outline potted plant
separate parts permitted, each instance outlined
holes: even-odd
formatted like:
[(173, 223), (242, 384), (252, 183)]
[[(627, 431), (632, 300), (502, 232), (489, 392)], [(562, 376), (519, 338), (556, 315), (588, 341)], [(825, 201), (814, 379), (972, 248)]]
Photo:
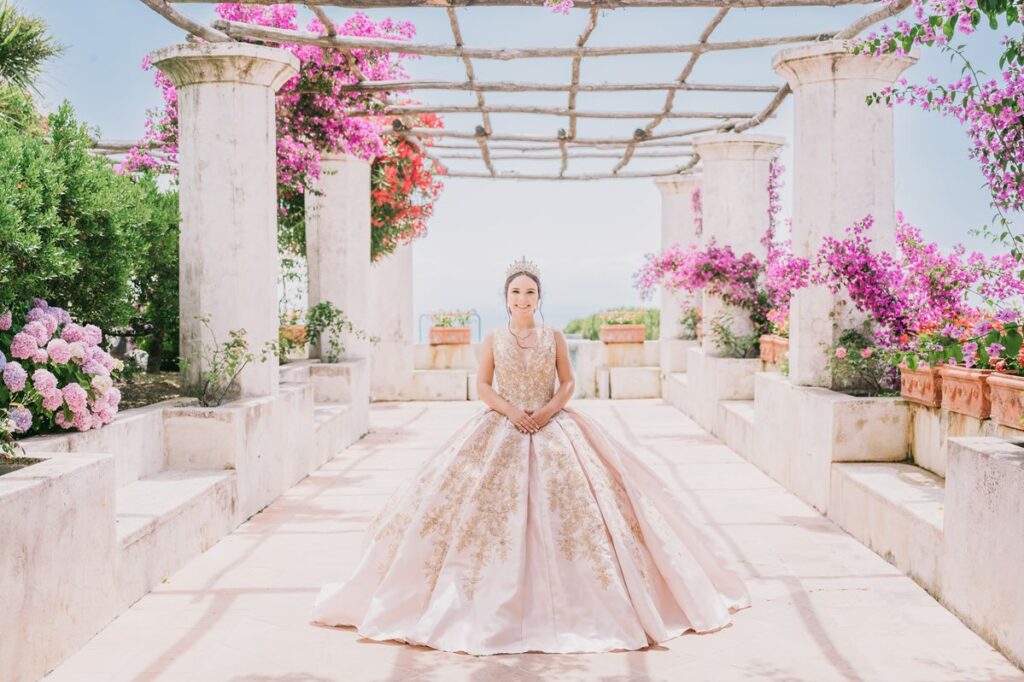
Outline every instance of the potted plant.
[(682, 340), (693, 340), (698, 339), (702, 336), (701, 312), (700, 308), (696, 306), (687, 306), (683, 310), (678, 322), (680, 330), (678, 338)]
[(471, 340), (471, 331), (468, 325), (470, 317), (475, 314), (475, 311), (452, 310), (436, 312), (432, 314), (433, 322), (429, 332), (429, 345), (442, 345), (469, 344)]
[[(919, 335), (912, 345), (913, 350), (904, 354), (902, 373), (908, 375), (908, 390), (913, 387), (912, 373), (924, 374), (916, 362), (922, 360), (930, 367), (938, 367), (942, 408), (981, 419), (989, 418), (992, 411), (992, 389), (994, 385), (999, 394), (999, 423), (1012, 422), (1011, 427), (1020, 423), (1013, 413), (1015, 403), (1020, 399), (1015, 392), (1024, 387), (1019, 378), (1006, 379), (1020, 371), (1021, 334), (1019, 321), (1015, 313), (1001, 313), (996, 316), (985, 316), (969, 320), (958, 320), (944, 325), (942, 330)], [(1002, 375), (990, 382), (994, 374)], [(925, 389), (923, 379), (920, 388)]]
[(829, 347), (827, 364), (827, 368), (832, 379), (834, 390), (857, 396), (869, 396), (894, 395), (896, 391), (896, 379), (890, 350), (876, 345), (867, 328), (843, 330), (837, 342)]
[(788, 317), (778, 314), (777, 309), (768, 312), (768, 318), (770, 326), (770, 333), (759, 336), (760, 354), (761, 360), (767, 364), (777, 364), (787, 355), (789, 346), (788, 335)]
[(646, 328), (643, 322), (645, 315), (643, 309), (635, 308), (621, 308), (601, 312), (598, 316), (601, 323), (600, 332), (600, 338), (603, 343), (644, 343)]

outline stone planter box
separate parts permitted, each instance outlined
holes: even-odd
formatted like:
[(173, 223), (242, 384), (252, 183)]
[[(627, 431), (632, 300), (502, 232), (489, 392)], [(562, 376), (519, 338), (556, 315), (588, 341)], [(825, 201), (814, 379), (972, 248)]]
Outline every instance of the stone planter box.
[(985, 419), (989, 417), (991, 406), (989, 385), (986, 381), (987, 376), (994, 370), (971, 369), (957, 366), (945, 366), (939, 369), (939, 373), (942, 379), (942, 408), (950, 411), (975, 417), (979, 419)]
[(451, 327), (442, 327), (432, 326), (429, 331), (429, 345), (471, 344), (471, 330), (469, 326)]
[(938, 369), (922, 365), (915, 369), (911, 369), (905, 366), (900, 366), (901, 382), (901, 396), (906, 400), (930, 407), (939, 407), (942, 402), (942, 379)]
[(600, 330), (600, 340), (604, 343), (643, 343), (645, 339), (645, 326), (641, 324), (623, 324), (621, 325), (601, 325)]
[(990, 391), (991, 407), (991, 419), (997, 423), (1011, 428), (1024, 430), (1024, 377), (1013, 375), (995, 373), (987, 377), (987, 384)]

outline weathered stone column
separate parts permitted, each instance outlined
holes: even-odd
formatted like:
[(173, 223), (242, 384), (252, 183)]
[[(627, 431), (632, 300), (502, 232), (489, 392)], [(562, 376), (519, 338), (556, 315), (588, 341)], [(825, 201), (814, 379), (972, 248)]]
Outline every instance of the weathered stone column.
[[(183, 377), (186, 386), (196, 386), (206, 366), (202, 347), (214, 342), (198, 317), (207, 316), (218, 344), (227, 341), (229, 330), (245, 329), (250, 348), (258, 352), (268, 340), (276, 342), (278, 334), (276, 192), (276, 145), (275, 92), (298, 71), (299, 61), (289, 52), (274, 48), (235, 42), (172, 46), (152, 53), (152, 62), (171, 78), (178, 91), (179, 184), (181, 215), (180, 252), (180, 299), (181, 357), (187, 364)], [(237, 379), (243, 396), (276, 394), (279, 381), (276, 355), (264, 363), (251, 363)]]
[[(793, 250), (800, 257), (814, 254), (826, 235), (841, 236), (846, 226), (872, 213), (875, 220), (872, 237), (877, 250), (895, 249), (893, 129), (892, 110), (884, 105), (866, 105), (865, 96), (892, 84), (901, 72), (916, 62), (916, 56), (871, 56), (850, 54), (840, 40), (781, 50), (773, 60), (773, 69), (788, 80), (795, 97), (794, 130), (794, 175)], [(797, 292), (791, 305), (789, 363), (789, 377), (794, 384), (830, 387), (831, 381), (826, 370), (826, 348), (834, 343), (844, 328), (856, 326), (864, 320), (841, 296), (832, 294), (824, 287), (813, 287)]]
[[(322, 173), (316, 191), (306, 193), (306, 248), (309, 277), (309, 306), (328, 301), (342, 310), (358, 329), (368, 331), (371, 234), (370, 164), (358, 158), (343, 154), (321, 155)], [(348, 359), (369, 358), (370, 343), (346, 333), (342, 338)]]
[(403, 400), (411, 397), (414, 362), (413, 331), (413, 244), (400, 244), (392, 254), (371, 265), (370, 276), (370, 332), (380, 337), (380, 342), (371, 349), (371, 394), (374, 400)]
[[(697, 232), (697, 216), (694, 210), (693, 194), (701, 189), (702, 178), (699, 174), (655, 179), (655, 183), (661, 193), (661, 245), (662, 251), (677, 243), (683, 248), (700, 241), (701, 237)], [(676, 291), (671, 293), (662, 287), (660, 293), (660, 329), (659, 346), (662, 375), (685, 370), (685, 348), (677, 348), (681, 326), (679, 322), (683, 309), (689, 307), (700, 306), (699, 292)]]
[[(714, 240), (718, 246), (731, 246), (738, 257), (747, 251), (763, 258), (764, 249), (761, 239), (768, 226), (769, 197), (768, 192), (769, 169), (770, 161), (785, 141), (781, 137), (744, 133), (725, 133), (695, 137), (694, 148), (701, 157), (703, 164), (703, 244)], [(711, 332), (712, 322), (720, 313), (732, 317), (732, 330), (738, 334), (750, 334), (754, 330), (747, 311), (726, 304), (720, 296), (704, 292), (702, 310), (704, 338), (702, 346), (705, 353), (714, 356), (719, 354)]]

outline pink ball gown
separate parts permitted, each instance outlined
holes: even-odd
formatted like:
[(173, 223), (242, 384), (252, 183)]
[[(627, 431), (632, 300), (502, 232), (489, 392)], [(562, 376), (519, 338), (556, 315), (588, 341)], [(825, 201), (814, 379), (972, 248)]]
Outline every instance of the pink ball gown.
[[(397, 640), (442, 650), (475, 654), (538, 652), (566, 653), (640, 649), (690, 631), (709, 632), (730, 624), (732, 611), (751, 605), (743, 581), (713, 552), (708, 540), (656, 474), (593, 419), (567, 406), (535, 434), (521, 433), (506, 417), (488, 407), (475, 415), (455, 433), (384, 507), (365, 534), (365, 551), (353, 576), (345, 583), (324, 585), (315, 603), (311, 620), (322, 624), (355, 626), (361, 636), (376, 640)], [(555, 388), (555, 330), (544, 327), (538, 347), (523, 352), (505, 327), (494, 331), (494, 387), (506, 400), (526, 410), (537, 410), (552, 398)]]

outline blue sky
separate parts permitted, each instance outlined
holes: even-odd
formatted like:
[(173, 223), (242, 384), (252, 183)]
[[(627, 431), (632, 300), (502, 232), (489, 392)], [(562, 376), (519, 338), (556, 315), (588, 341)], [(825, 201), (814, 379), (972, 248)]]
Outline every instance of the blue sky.
[[(660, 196), (651, 179), (561, 183), (449, 179), (426, 237), (414, 246), (414, 305), (416, 317), (443, 308), (478, 309), (485, 330), (505, 321), (501, 290), (505, 265), (524, 254), (543, 269), (545, 321), (558, 325), (609, 306), (640, 303), (630, 278), (646, 254), (658, 248), (660, 237)], [(41, 85), (47, 109), (68, 98), (82, 119), (98, 127), (104, 138), (137, 138), (143, 130), (146, 109), (160, 103), (151, 74), (141, 71), (140, 62), (149, 51), (182, 41), (185, 34), (136, 0), (15, 0), (20, 8), (44, 19), (55, 36), (69, 49), (48, 68)], [(967, 233), (991, 216), (981, 174), (967, 155), (967, 138), (957, 122), (905, 107), (896, 109), (896, 203), (927, 236), (946, 246), (959, 241), (989, 253), (996, 247)], [(585, 10), (561, 16), (540, 8), (472, 8), (458, 11), (466, 46), (503, 47), (571, 45), (587, 21)], [(695, 42), (714, 9), (636, 9), (603, 11), (589, 45)], [(712, 41), (838, 30), (874, 6), (733, 10), (715, 32)], [(647, 55), (584, 60), (582, 82), (674, 81), (686, 61), (687, 55)], [(769, 65), (776, 47), (702, 56), (690, 79), (694, 82), (781, 84)], [(564, 82), (570, 77), (569, 59), (541, 59), (509, 62), (475, 60), (477, 79)], [(443, 9), (402, 9), (367, 12), (374, 20), (389, 16), (414, 22), (421, 42), (449, 43), (452, 38)], [(766, 102), (764, 94), (680, 93), (675, 106), (682, 110), (721, 109), (759, 111)], [(647, 111), (660, 109), (664, 94), (650, 93), (582, 93), (577, 109)], [(496, 132), (551, 135), (566, 122), (554, 117), (502, 114), (491, 117)], [(425, 58), (407, 64), (413, 78), (464, 80), (465, 74), (460, 60)], [(937, 50), (927, 50), (905, 76), (922, 82), (927, 74), (954, 81), (960, 70)], [(974, 62), (995, 72), (999, 34), (983, 30), (966, 41)], [(627, 136), (643, 119), (606, 122), (580, 119), (579, 136)], [(565, 105), (565, 93), (507, 94), (487, 94), (488, 104)], [(775, 117), (756, 130), (792, 139), (792, 98), (788, 98)], [(421, 91), (420, 100), (433, 103), (472, 104), (471, 93)], [(557, 172), (557, 161), (499, 163), (498, 169)], [(791, 148), (783, 150), (787, 185), (783, 190), (783, 217), (790, 215)], [(447, 115), (449, 129), (473, 130), (478, 115)], [(610, 168), (615, 159), (574, 162), (569, 171), (596, 171)], [(669, 168), (683, 161), (666, 158), (636, 161), (630, 168)], [(212, 17), (212, 5), (177, 5), (192, 17), (206, 20)], [(694, 121), (663, 122), (659, 133), (689, 127)], [(340, 22), (349, 12), (332, 7), (327, 11)], [(482, 164), (467, 160), (459, 168), (482, 171)], [(312, 16), (300, 9), (303, 25)]]

